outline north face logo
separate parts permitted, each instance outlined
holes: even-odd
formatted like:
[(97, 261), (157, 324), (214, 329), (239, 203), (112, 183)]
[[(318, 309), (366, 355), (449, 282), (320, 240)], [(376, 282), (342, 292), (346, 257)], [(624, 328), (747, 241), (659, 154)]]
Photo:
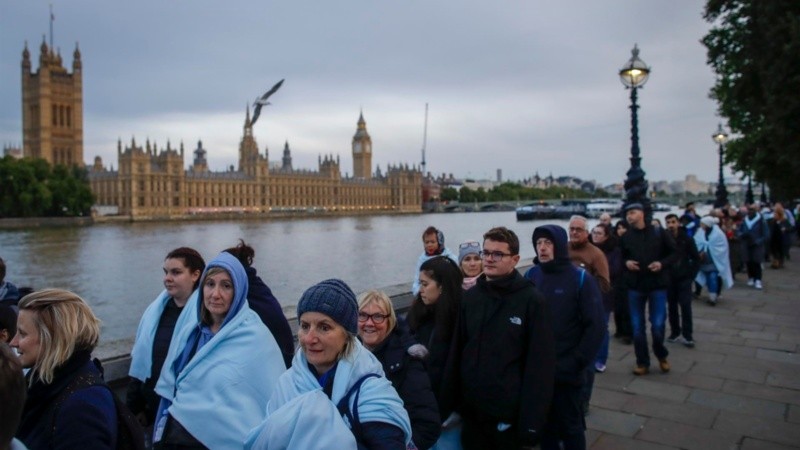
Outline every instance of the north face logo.
[(518, 325), (522, 325), (522, 321), (519, 317), (515, 316), (511, 317), (509, 319), (512, 324)]

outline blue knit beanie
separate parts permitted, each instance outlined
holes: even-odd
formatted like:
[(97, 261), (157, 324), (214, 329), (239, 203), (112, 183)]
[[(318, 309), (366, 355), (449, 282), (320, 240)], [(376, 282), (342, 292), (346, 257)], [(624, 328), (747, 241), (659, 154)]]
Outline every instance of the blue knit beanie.
[(351, 334), (357, 334), (357, 322), (358, 306), (355, 294), (346, 283), (338, 279), (327, 279), (307, 289), (302, 295), (297, 306), (297, 315), (298, 319), (306, 312), (318, 312), (326, 315), (342, 326)]

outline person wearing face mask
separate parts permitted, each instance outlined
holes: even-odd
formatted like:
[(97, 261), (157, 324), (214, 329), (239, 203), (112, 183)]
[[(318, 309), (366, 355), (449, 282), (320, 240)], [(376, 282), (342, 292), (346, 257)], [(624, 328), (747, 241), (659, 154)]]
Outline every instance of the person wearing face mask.
[(386, 377), (397, 391), (410, 418), (412, 431), (412, 441), (417, 449), (427, 450), (435, 444), (441, 433), (441, 421), (438, 407), (425, 366), (423, 355), (416, 351), (419, 345), (410, 332), (406, 323), (397, 317), (390, 299), (383, 291), (371, 290), (358, 295), (358, 323), (359, 337), (366, 348), (372, 352), (382, 364)]
[(190, 300), (196, 303), (196, 291), (205, 263), (202, 257), (196, 250), (186, 247), (180, 247), (168, 253), (163, 264), (163, 283), (165, 288), (144, 312), (138, 327), (135, 341), (131, 353), (131, 364), (129, 370), (130, 379), (126, 395), (126, 404), (136, 416), (142, 426), (148, 428), (153, 424), (160, 399), (154, 390), (165, 360), (174, 331)]
[(459, 263), (463, 277), (462, 287), (465, 291), (475, 285), (478, 277), (482, 274), (483, 266), (480, 257), (481, 246), (479, 242), (475, 241), (468, 241), (459, 245)]

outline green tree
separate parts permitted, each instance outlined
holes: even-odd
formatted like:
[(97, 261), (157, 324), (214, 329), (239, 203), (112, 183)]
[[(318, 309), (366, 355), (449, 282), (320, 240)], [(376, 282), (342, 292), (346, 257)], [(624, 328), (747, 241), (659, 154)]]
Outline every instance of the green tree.
[(459, 199), (459, 192), (454, 188), (450, 187), (446, 187), (441, 190), (440, 199), (445, 202), (456, 201)]
[(703, 18), (714, 25), (702, 41), (707, 49), (708, 62), (717, 74), (717, 80), (709, 95), (717, 101), (720, 115), (726, 118), (734, 137), (727, 143), (725, 159), (737, 170), (745, 173), (752, 172), (755, 179), (765, 181), (779, 197), (788, 198), (800, 195), (800, 145), (800, 95), (800, 2), (793, 0), (707, 0)]
[(459, 191), (459, 198), (462, 203), (470, 203), (475, 202), (475, 192), (466, 186), (462, 186)]
[(69, 168), (62, 166), (51, 167), (46, 161), (39, 159), (16, 159), (9, 156), (0, 159), (0, 217), (74, 216), (88, 214), (94, 200), (90, 189), (85, 170), (77, 167)]

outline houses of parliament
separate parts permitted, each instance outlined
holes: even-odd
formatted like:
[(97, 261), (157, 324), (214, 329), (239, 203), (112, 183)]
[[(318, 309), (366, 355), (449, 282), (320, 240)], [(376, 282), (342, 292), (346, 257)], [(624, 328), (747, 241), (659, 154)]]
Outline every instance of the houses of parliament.
[[(357, 127), (351, 143), (353, 162), (353, 177), (342, 177), (339, 157), (331, 154), (319, 157), (317, 170), (293, 168), (289, 143), (285, 144), (280, 162), (270, 162), (268, 148), (261, 152), (254, 137), (248, 108), (239, 145), (238, 167), (214, 172), (207, 165), (207, 151), (200, 140), (194, 149), (191, 167), (185, 167), (185, 150), (182, 142), (175, 148), (169, 143), (161, 149), (151, 142), (138, 143), (133, 138), (129, 143), (117, 142), (117, 169), (106, 167), (99, 156), (87, 167), (89, 180), (95, 199), (95, 210), (108, 212), (135, 220), (242, 214), (372, 213), (379, 212), (413, 213), (422, 211), (422, 174), (419, 168), (405, 164), (389, 165), (383, 174), (379, 168), (372, 172), (372, 142), (362, 113), (358, 118)], [(39, 70), (33, 73), (30, 54), (26, 44), (22, 54), (22, 99), (23, 157), (42, 158), (52, 164), (83, 165), (83, 95), (81, 54), (77, 45), (73, 53), (72, 74), (65, 68), (60, 54), (43, 42), (40, 47)]]

